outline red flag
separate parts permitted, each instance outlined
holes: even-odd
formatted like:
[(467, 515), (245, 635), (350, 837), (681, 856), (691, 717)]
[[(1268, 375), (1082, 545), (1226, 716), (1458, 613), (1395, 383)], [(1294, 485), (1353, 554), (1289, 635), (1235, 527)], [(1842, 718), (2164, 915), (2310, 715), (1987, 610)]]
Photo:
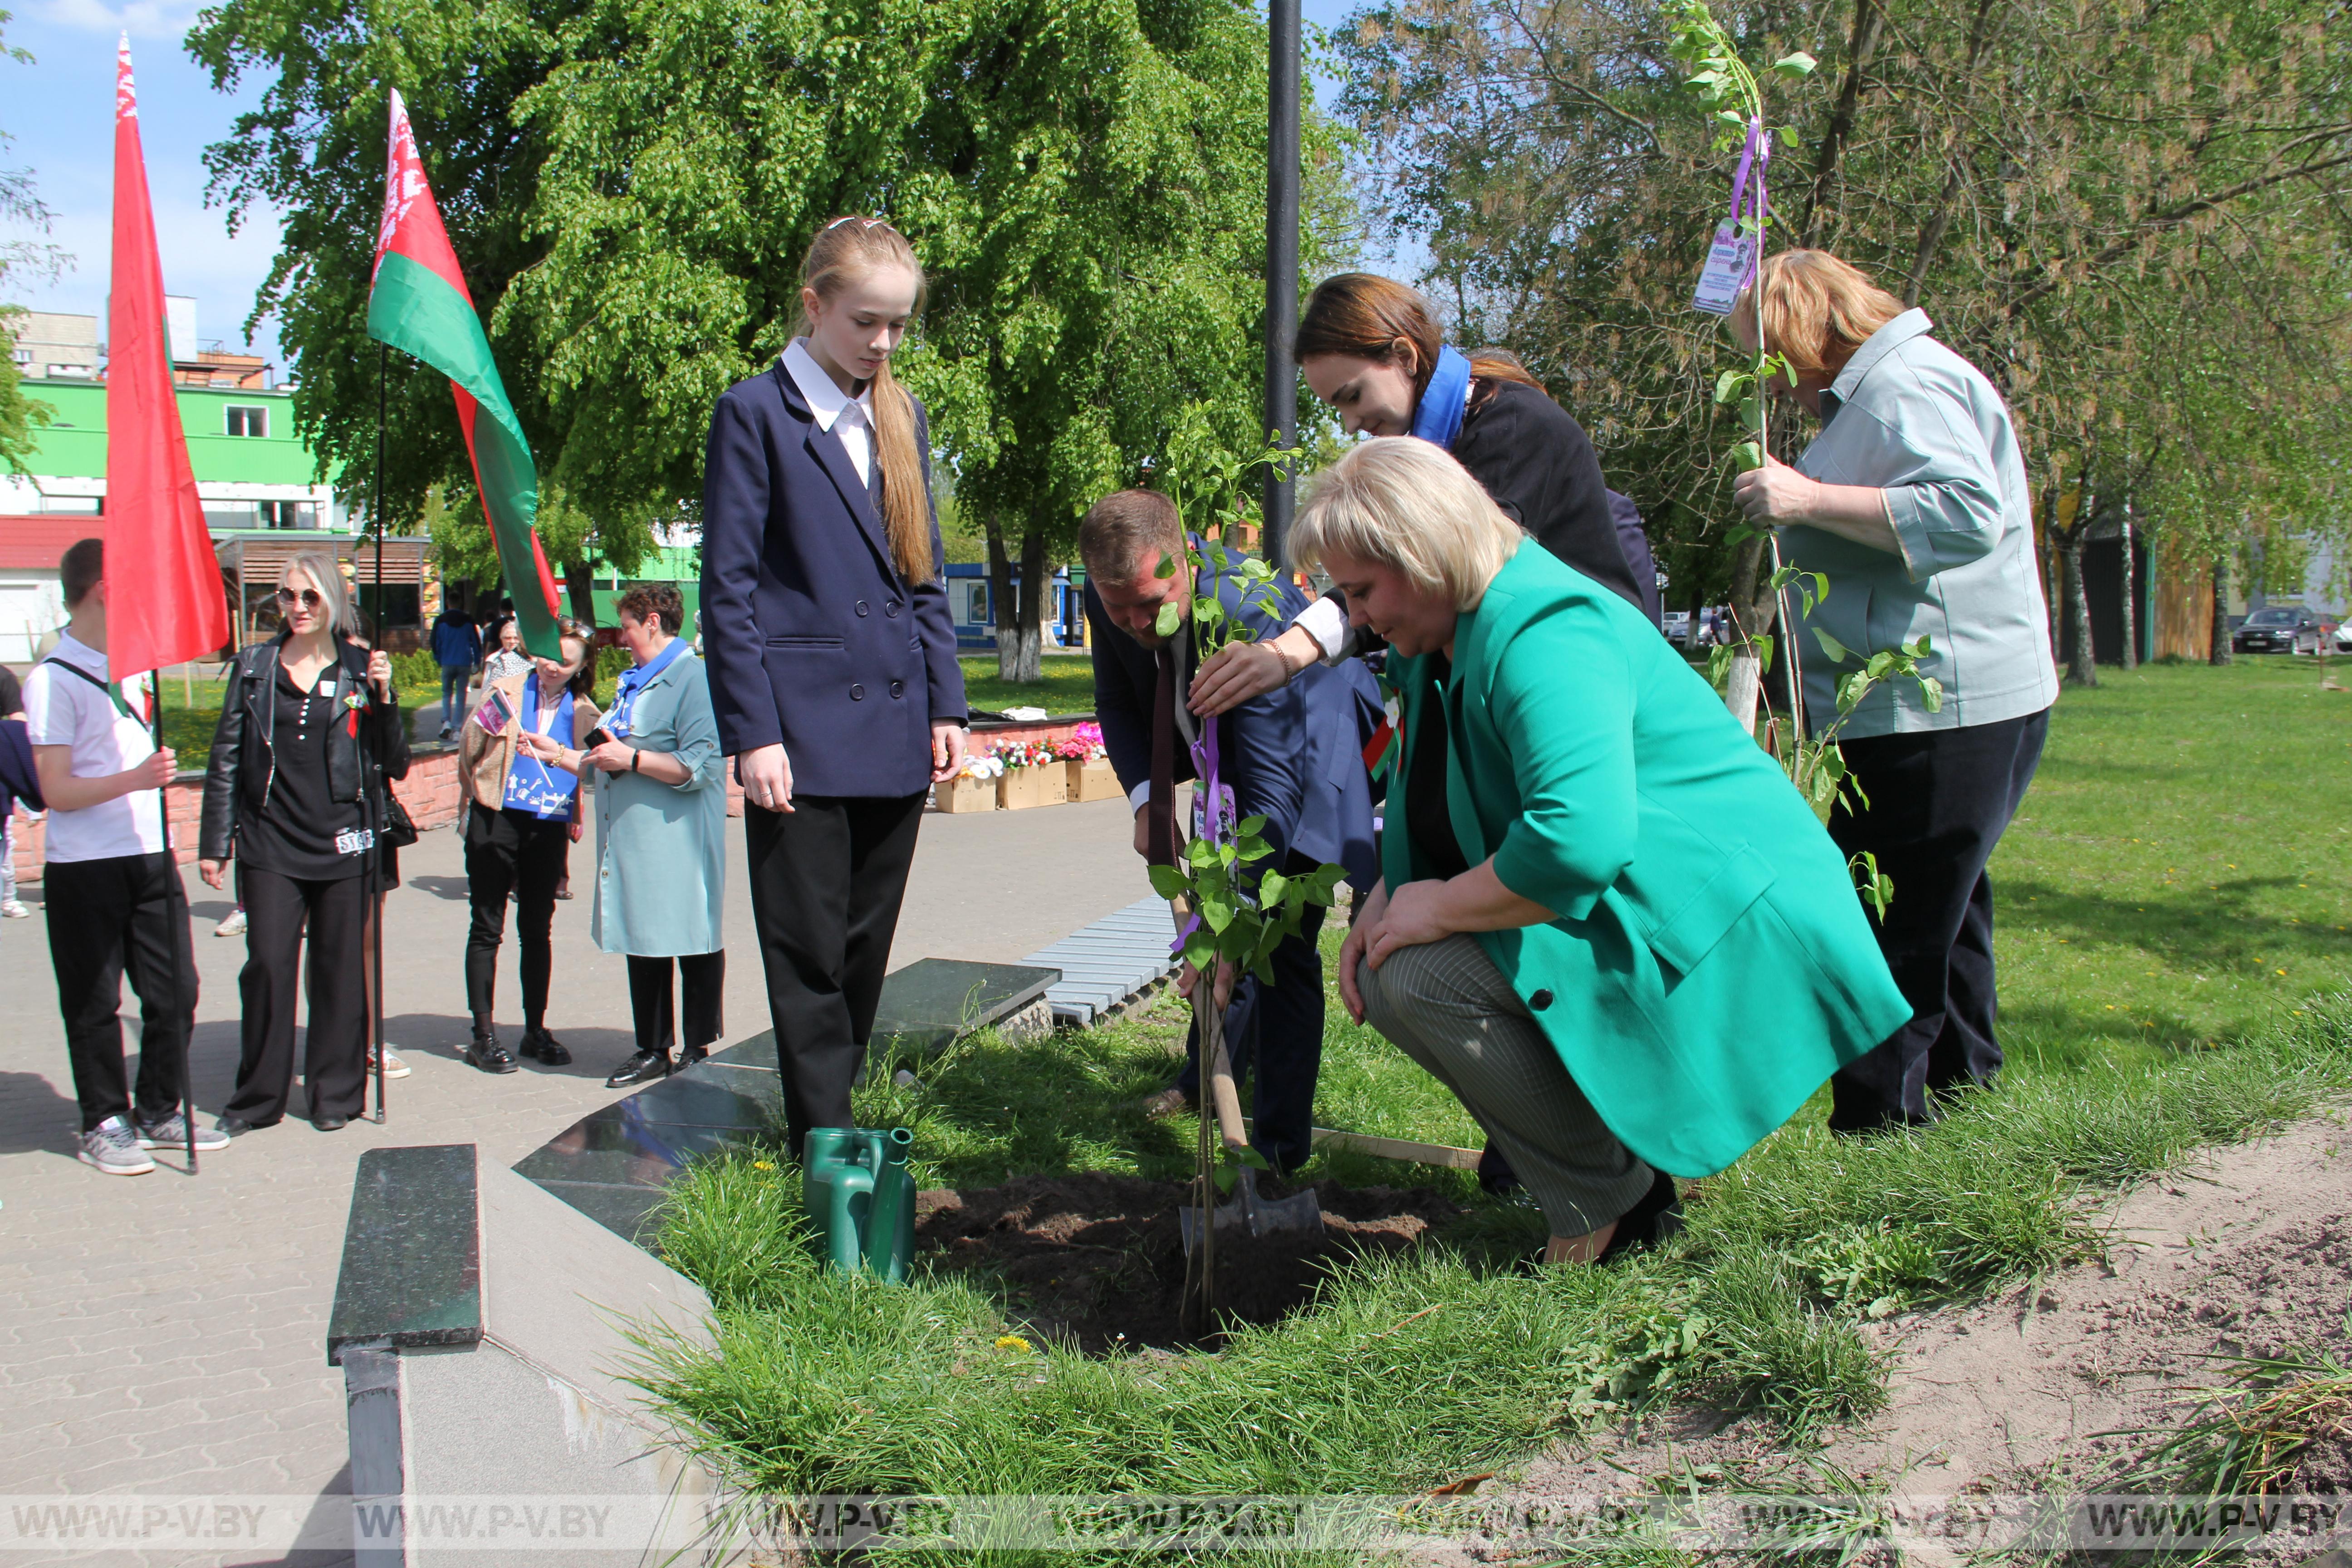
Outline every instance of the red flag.
[(203, 516), (173, 385), (163, 288), (140, 137), (127, 32), (119, 46), (107, 396), (108, 453), (103, 528), (107, 563), (108, 656), (111, 673), (142, 672), (209, 654), (229, 641), (230, 631), (219, 568)]

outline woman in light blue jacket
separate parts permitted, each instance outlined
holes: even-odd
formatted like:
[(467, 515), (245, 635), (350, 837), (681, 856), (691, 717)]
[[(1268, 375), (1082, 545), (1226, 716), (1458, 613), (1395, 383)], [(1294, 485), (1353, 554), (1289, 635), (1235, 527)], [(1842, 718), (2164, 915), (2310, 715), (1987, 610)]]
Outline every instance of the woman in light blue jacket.
[[(617, 608), (621, 637), (635, 665), (623, 676), (611, 710), (582, 751), (525, 738), (551, 763), (596, 780), (597, 862), (593, 928), (601, 950), (626, 954), (637, 1049), (606, 1081), (613, 1089), (658, 1079), (703, 1058), (722, 1031), (725, 768), (704, 667), (677, 635), (684, 620), (678, 591), (667, 584), (641, 584), (624, 595)], [(682, 1009), (685, 1041), (676, 1064), (670, 1055)], [(673, 997), (672, 960), (682, 983), (683, 998)]]
[(1821, 420), (1820, 431), (1793, 468), (1770, 458), (1736, 481), (1735, 497), (1750, 520), (1776, 525), (1785, 562), (1828, 576), (1830, 591), (1807, 617), (1808, 628), (1829, 635), (1804, 644), (1806, 720), (1816, 732), (1836, 716), (1835, 689), (1872, 653), (1927, 637), (1920, 671), (1942, 684), (1943, 702), (1931, 710), (1913, 682), (1878, 686), (1840, 733), (1863, 806), (1832, 816), (1830, 833), (1847, 856), (1869, 851), (1894, 884), (1894, 901), (1877, 928), (1881, 949), (1914, 1014), (1903, 1029), (1834, 1076), (1832, 1128), (1854, 1131), (1930, 1120), (1946, 1092), (1989, 1080), (2000, 1068), (1988, 860), (2033, 776), (2059, 689), (2034, 550), (2029, 482), (2010, 410), (1983, 374), (1928, 335), (1933, 323), (1825, 251), (1790, 250), (1765, 261), (1756, 288), (1735, 303), (1731, 329), (1753, 350), (1759, 292), (1766, 346), (1795, 369), (1778, 389)]

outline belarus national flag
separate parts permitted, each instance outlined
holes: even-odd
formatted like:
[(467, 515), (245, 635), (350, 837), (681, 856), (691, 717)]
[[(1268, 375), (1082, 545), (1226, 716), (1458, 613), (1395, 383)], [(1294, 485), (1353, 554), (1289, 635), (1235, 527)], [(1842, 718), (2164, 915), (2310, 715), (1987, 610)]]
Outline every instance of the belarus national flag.
[(402, 99), (391, 92), (386, 195), (379, 232), (367, 323), (369, 335), (438, 369), (449, 377), (479, 491), (524, 645), (531, 654), (561, 658), (555, 581), (534, 528), (537, 481), (534, 464), (432, 196)]

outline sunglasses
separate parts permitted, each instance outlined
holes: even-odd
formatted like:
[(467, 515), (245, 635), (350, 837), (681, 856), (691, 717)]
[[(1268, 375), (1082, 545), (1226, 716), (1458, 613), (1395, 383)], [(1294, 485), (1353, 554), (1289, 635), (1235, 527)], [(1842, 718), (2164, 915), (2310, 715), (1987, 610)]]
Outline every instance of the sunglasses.
[(306, 589), (299, 591), (289, 587), (280, 586), (277, 591), (277, 598), (282, 604), (289, 607), (299, 604), (314, 611), (320, 608), (324, 603), (322, 595), (314, 590)]

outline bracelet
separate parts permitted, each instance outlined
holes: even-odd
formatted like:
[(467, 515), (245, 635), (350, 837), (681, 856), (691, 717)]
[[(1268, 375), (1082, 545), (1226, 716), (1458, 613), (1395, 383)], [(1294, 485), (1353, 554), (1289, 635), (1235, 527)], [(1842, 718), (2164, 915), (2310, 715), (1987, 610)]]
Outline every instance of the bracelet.
[(633, 749), (630, 770), (633, 774), (639, 773), (639, 764), (644, 754), (642, 749)]

